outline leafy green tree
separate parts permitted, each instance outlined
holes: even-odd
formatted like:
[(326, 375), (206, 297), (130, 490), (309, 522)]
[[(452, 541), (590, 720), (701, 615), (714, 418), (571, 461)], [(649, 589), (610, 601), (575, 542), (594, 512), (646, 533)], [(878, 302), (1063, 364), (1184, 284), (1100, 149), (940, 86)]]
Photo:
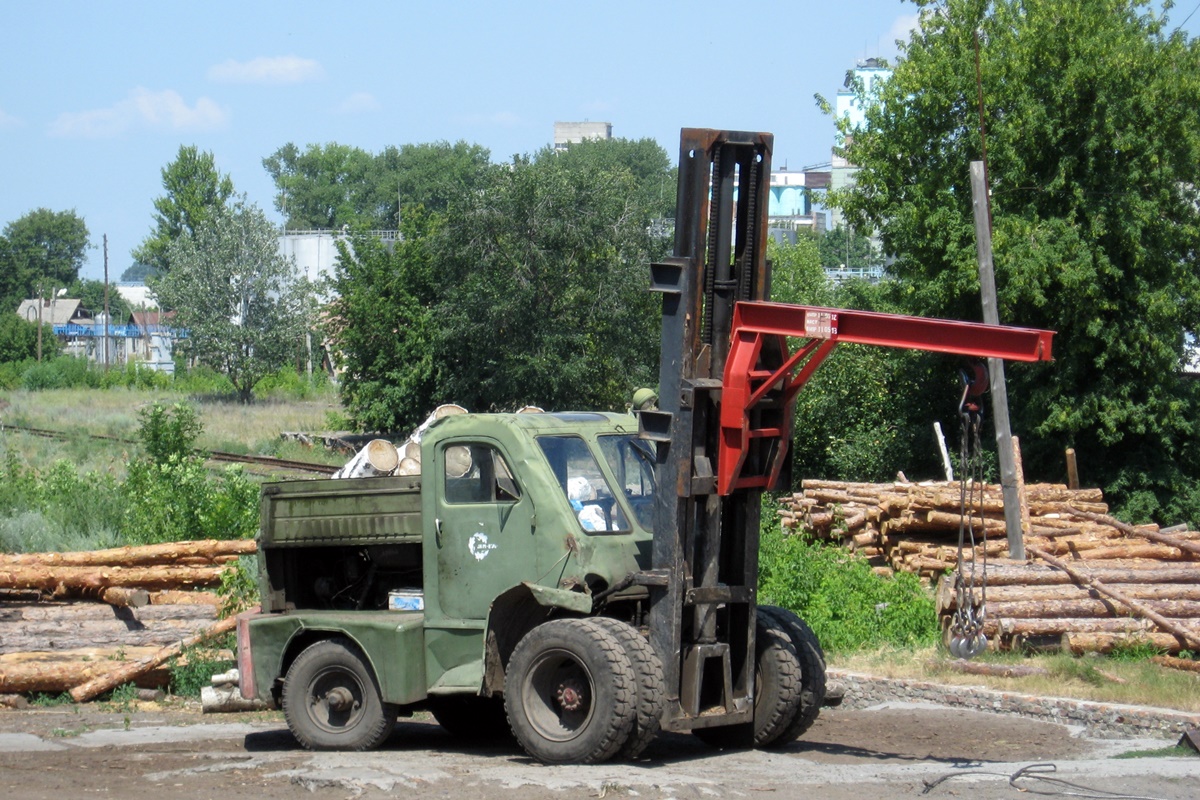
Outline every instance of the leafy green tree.
[(119, 281), (126, 283), (145, 283), (147, 278), (157, 274), (156, 270), (150, 265), (135, 260), (121, 275)]
[(89, 244), (89, 233), (84, 220), (73, 211), (56, 212), (40, 207), (5, 225), (0, 240), (0, 308), (14, 312), (22, 300), (36, 296), (40, 290), (48, 294), (58, 287), (64, 287), (75, 280), (84, 261)]
[(176, 240), (166, 254), (173, 268), (150, 283), (162, 309), (177, 311), (177, 324), (189, 332), (182, 346), (204, 364), (228, 376), (243, 403), (249, 401), (256, 381), (289, 363), (305, 333), (305, 321), (310, 318), (312, 288), (291, 262), (279, 253), (277, 231), (260, 209), (241, 198), (217, 210), (194, 231)]
[(181, 237), (193, 233), (208, 219), (219, 210), (225, 207), (234, 192), (232, 179), (218, 171), (212, 153), (200, 150), (194, 146), (180, 146), (175, 160), (161, 170), (162, 184), (167, 194), (154, 200), (155, 228), (132, 253), (135, 261), (147, 265), (161, 275), (170, 270), (169, 251), (173, 243)]
[[(87, 279), (78, 279), (67, 288), (67, 297), (79, 299), (82, 307), (94, 315), (103, 313), (105, 306), (105, 285), (103, 281)], [(114, 324), (122, 324), (131, 320), (132, 310), (128, 303), (118, 293), (110, 284), (108, 291), (108, 305), (110, 316)]]
[(1022, 435), (1027, 474), (1059, 476), (1063, 446), (1074, 446), (1088, 481), (1099, 481), (1119, 503), (1138, 496), (1140, 513), (1165, 516), (1166, 503), (1189, 492), (1200, 472), (1200, 455), (1195, 444), (1195, 388), (1179, 378), (1186, 336), (1200, 328), (1200, 278), (1195, 263), (1200, 240), (1200, 46), (1139, 0), (918, 0), (922, 27), (902, 49), (893, 74), (874, 102), (866, 96), (866, 126), (852, 132), (843, 121), (844, 155), (859, 168), (856, 187), (833, 197), (853, 225), (879, 230), (885, 251), (898, 257), (891, 270), (903, 281), (906, 304), (914, 312), (978, 319), (978, 285), (968, 163), (983, 156), (976, 102), (975, 42), (978, 29), (990, 179), (1000, 319), (1007, 323), (1056, 329), (1055, 364), (1009, 369), (1014, 429)]
[(645, 211), (647, 219), (674, 218), (677, 183), (677, 173), (668, 154), (655, 140), (648, 138), (636, 140), (614, 138), (605, 140), (590, 139), (571, 144), (564, 150), (554, 154), (574, 166), (605, 170), (628, 170), (637, 186), (637, 206)]
[(435, 307), (442, 294), (429, 243), (442, 226), (442, 218), (418, 206), (406, 207), (401, 217), (401, 238), (390, 247), (369, 233), (354, 233), (348, 242), (338, 241), (339, 255), (331, 284), (336, 296), (331, 308), (329, 337), (343, 369), (341, 400), (352, 420), (364, 430), (405, 431), (413, 429), (439, 402), (439, 370), (434, 358), (438, 329)]
[[(35, 358), (37, 354), (37, 323), (24, 320), (12, 312), (2, 312), (0, 316), (0, 363), (13, 363)], [(53, 335), (49, 326), (45, 326), (43, 336), (51, 340)]]
[(881, 264), (882, 259), (869, 238), (845, 226), (838, 226), (822, 233), (817, 239), (820, 255), (820, 266), (825, 269), (837, 269), (843, 266), (859, 268)]
[(391, 229), (397, 227), (397, 219), (401, 205), (422, 206), (428, 211), (444, 213), (454, 198), (486, 185), (489, 173), (496, 168), (490, 161), (490, 151), (480, 146), (462, 141), (452, 144), (442, 141), (433, 143), (407, 144), (398, 147), (388, 146), (376, 156), (371, 192), (375, 217), (373, 225), (378, 228)]
[(450, 215), (436, 252), (449, 293), (437, 311), (440, 324), (439, 360), (444, 396), (475, 410), (514, 408), (528, 403), (553, 408), (622, 408), (634, 386), (653, 385), (657, 362), (659, 308), (647, 288), (647, 265), (664, 247), (648, 235), (637, 182), (628, 168), (606, 169), (561, 158), (546, 149), (534, 159), (516, 159), (509, 169), (499, 170), (486, 190), (463, 197)]
[[(793, 437), (794, 479), (813, 477), (849, 480), (891, 480), (900, 468), (915, 476), (935, 474), (937, 466), (931, 430), (932, 419), (952, 420), (954, 408), (945, 408), (957, 390), (953, 367), (916, 353), (877, 347), (839, 345), (809, 380), (797, 398)], [(772, 262), (772, 299), (777, 302), (891, 312), (898, 310), (893, 294), (894, 284), (871, 285), (861, 280), (835, 286), (823, 272), (818, 238), (802, 237), (793, 245), (769, 245), (768, 256)], [(939, 381), (948, 388), (940, 394), (925, 389)]]
[(334, 143), (308, 145), (303, 151), (290, 142), (262, 161), (276, 186), (275, 207), (286, 216), (288, 229), (339, 229), (345, 226), (372, 229), (397, 229), (400, 205), (422, 205), (429, 211), (444, 212), (452, 198), (483, 186), (491, 169), (488, 149), (461, 141), (452, 145), (445, 142), (389, 146), (376, 155), (355, 147)]
[(302, 151), (289, 142), (263, 161), (263, 166), (276, 184), (275, 206), (285, 217), (285, 224), (288, 229), (331, 229), (349, 225), (368, 224), (373, 215), (371, 195), (373, 159), (369, 153), (359, 148), (333, 143), (323, 145), (311, 144)]

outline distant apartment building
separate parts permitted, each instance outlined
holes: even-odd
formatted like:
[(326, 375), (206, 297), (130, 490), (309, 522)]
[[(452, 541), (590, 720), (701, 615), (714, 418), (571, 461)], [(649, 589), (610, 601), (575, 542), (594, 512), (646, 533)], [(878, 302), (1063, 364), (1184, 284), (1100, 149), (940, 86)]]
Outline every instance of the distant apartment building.
[(554, 126), (554, 150), (564, 150), (571, 144), (577, 143), (587, 140), (607, 140), (612, 138), (612, 123), (606, 122), (565, 122), (555, 121)]
[[(885, 67), (877, 58), (869, 58), (857, 63), (853, 69), (847, 71), (844, 86), (836, 92), (835, 113), (837, 118), (848, 118), (852, 130), (865, 126), (865, 108), (859, 97), (858, 88), (860, 84), (867, 97), (873, 96), (892, 75), (892, 69)], [(836, 190), (853, 184), (858, 169), (835, 151), (832, 155), (830, 188)], [(833, 228), (841, 226), (845, 221), (839, 209), (832, 209), (830, 223)]]

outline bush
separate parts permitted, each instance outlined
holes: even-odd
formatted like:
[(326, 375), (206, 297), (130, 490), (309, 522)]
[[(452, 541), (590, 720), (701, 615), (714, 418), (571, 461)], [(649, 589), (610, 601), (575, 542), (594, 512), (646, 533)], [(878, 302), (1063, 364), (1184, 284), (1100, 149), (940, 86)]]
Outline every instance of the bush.
[(135, 462), (130, 465), (128, 478), (121, 488), (127, 504), (122, 535), (131, 545), (203, 539), (228, 539), (249, 538), (255, 532), (258, 521), (258, 487), (244, 476), (240, 467), (229, 467), (218, 475), (212, 475), (198, 458), (171, 456), (167, 463)]
[(259, 400), (274, 398), (303, 400), (310, 399), (328, 388), (328, 380), (324, 372), (319, 370), (314, 372), (311, 378), (306, 375), (301, 375), (294, 367), (288, 366), (262, 378), (254, 387), (253, 392), (255, 398)]
[(888, 579), (874, 574), (865, 560), (840, 548), (821, 544), (804, 534), (786, 534), (780, 527), (774, 503), (765, 498), (760, 546), (759, 601), (792, 609), (808, 622), (827, 651), (846, 652), (888, 644), (905, 647), (937, 643), (939, 632), (935, 604), (916, 576), (904, 572)]
[(195, 443), (204, 428), (194, 407), (186, 403), (177, 403), (167, 408), (157, 401), (138, 412), (140, 422), (138, 437), (151, 463), (160, 465), (167, 464), (172, 458), (185, 459), (192, 455)]
[(99, 473), (79, 474), (72, 462), (58, 461), (44, 474), (23, 467), (16, 455), (9, 451), (0, 474), (0, 546), (2, 552), (36, 552), (97, 549), (116, 545), (121, 518), (122, 501), (116, 481), (110, 476)]

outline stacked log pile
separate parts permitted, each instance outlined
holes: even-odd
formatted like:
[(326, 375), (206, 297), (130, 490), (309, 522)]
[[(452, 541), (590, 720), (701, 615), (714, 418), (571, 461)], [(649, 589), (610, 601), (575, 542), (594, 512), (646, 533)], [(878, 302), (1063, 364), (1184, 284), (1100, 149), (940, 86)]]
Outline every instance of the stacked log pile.
[(106, 685), (113, 675), (128, 677), (108, 689), (129, 681), (145, 687), (165, 686), (169, 676), (160, 653), (177, 650), (179, 643), (217, 626), (218, 598), (214, 591), (226, 566), (240, 556), (256, 552), (253, 540), (185, 542), (74, 553), (0, 554), (0, 693), (65, 692), (87, 685)]
[[(1111, 518), (1100, 489), (1072, 489), (1054, 483), (1023, 486), (1022, 518), (1027, 561), (1015, 562), (1009, 559), (1000, 486), (988, 486), (966, 510), (975, 532), (975, 543), (964, 547), (964, 571), (972, 570), (977, 584), (987, 568), (985, 635), (998, 647), (1060, 647), (1074, 652), (1109, 651), (1122, 643), (1146, 643), (1168, 652), (1200, 649), (1200, 533), (1178, 527), (1130, 526)], [(962, 496), (959, 484), (946, 482), (871, 484), (805, 480), (802, 491), (785, 501), (780, 512), (784, 528), (805, 529), (866, 556), (879, 573), (912, 572), (938, 581), (937, 606), (944, 627), (957, 607), (953, 572), (957, 565)]]

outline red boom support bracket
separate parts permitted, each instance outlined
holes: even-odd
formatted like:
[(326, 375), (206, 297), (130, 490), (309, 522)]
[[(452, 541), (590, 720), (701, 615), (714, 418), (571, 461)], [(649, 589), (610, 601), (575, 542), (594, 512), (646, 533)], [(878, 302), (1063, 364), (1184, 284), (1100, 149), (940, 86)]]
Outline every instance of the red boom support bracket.
[[(1031, 362), (1051, 359), (1051, 331), (852, 310), (844, 310), (763, 302), (740, 302), (735, 306), (729, 352), (726, 359), (721, 402), (721, 436), (718, 463), (718, 493), (725, 496), (740, 488), (774, 488), (790, 441), (793, 408), (798, 392), (839, 342), (856, 343), (978, 357)], [(788, 337), (806, 340), (795, 352), (789, 354)]]

